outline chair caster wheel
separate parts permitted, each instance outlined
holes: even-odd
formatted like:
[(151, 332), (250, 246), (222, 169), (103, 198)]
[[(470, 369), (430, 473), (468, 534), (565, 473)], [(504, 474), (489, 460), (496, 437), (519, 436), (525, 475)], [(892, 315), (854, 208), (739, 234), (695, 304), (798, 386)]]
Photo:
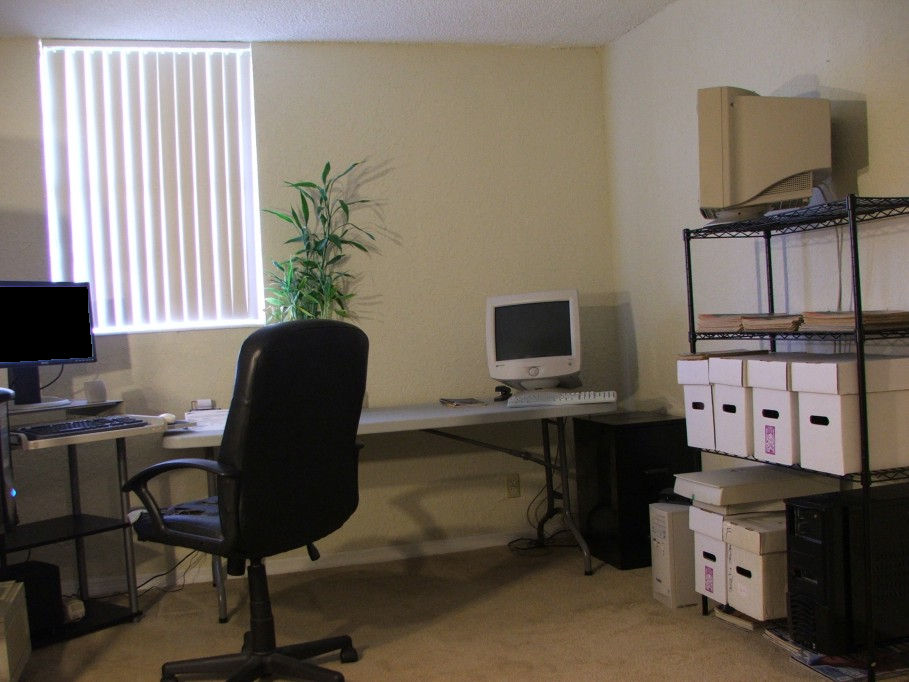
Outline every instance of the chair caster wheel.
[(348, 647), (340, 650), (340, 661), (343, 663), (350, 663), (358, 661), (359, 659), (358, 653), (354, 647)]

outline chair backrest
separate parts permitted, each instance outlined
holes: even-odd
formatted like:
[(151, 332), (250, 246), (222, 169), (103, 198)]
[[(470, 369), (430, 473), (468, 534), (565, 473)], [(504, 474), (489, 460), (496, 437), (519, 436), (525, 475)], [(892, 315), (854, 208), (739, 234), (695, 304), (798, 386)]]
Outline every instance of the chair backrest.
[(234, 390), (218, 460), (240, 471), (239, 486), (219, 485), (220, 515), (225, 535), (236, 534), (233, 555), (256, 559), (310, 544), (339, 528), (356, 509), (358, 502), (356, 434), (365, 390), (368, 344), (365, 332), (348, 323), (325, 320), (304, 320), (264, 326), (249, 336), (240, 349)]

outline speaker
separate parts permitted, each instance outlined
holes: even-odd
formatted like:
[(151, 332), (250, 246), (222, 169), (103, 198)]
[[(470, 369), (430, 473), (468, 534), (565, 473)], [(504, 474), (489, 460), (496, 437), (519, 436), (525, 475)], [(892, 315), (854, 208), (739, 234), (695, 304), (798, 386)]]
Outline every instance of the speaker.
[(15, 580), (24, 584), (29, 627), (33, 644), (65, 622), (59, 567), (53, 564), (37, 561), (26, 561), (9, 565), (0, 572), (0, 580)]

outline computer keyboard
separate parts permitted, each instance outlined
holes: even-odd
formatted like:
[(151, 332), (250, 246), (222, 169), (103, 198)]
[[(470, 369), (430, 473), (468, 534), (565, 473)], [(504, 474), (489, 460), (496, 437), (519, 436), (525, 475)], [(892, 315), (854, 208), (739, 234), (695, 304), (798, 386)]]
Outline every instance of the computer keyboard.
[(530, 407), (581, 404), (616, 402), (617, 396), (615, 391), (592, 391), (586, 390), (572, 391), (544, 390), (529, 390), (516, 393), (507, 400), (507, 407)]
[(123, 415), (106, 416), (44, 424), (39, 424), (13, 427), (11, 430), (28, 440), (37, 440), (124, 429), (146, 426), (148, 422), (141, 418)]

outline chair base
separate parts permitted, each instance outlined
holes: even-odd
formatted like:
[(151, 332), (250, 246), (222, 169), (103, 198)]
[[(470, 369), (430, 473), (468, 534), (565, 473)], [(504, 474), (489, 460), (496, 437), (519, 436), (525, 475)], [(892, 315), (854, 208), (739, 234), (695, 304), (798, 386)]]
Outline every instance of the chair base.
[(250, 635), (246, 634), (243, 652), (239, 653), (169, 662), (162, 666), (161, 682), (176, 682), (178, 675), (226, 675), (228, 682), (247, 682), (270, 676), (319, 682), (344, 682), (344, 676), (339, 672), (310, 663), (304, 660), (339, 649), (341, 663), (358, 661), (358, 655), (349, 636), (338, 636), (309, 642), (277, 647), (272, 651), (257, 654), (249, 649)]

